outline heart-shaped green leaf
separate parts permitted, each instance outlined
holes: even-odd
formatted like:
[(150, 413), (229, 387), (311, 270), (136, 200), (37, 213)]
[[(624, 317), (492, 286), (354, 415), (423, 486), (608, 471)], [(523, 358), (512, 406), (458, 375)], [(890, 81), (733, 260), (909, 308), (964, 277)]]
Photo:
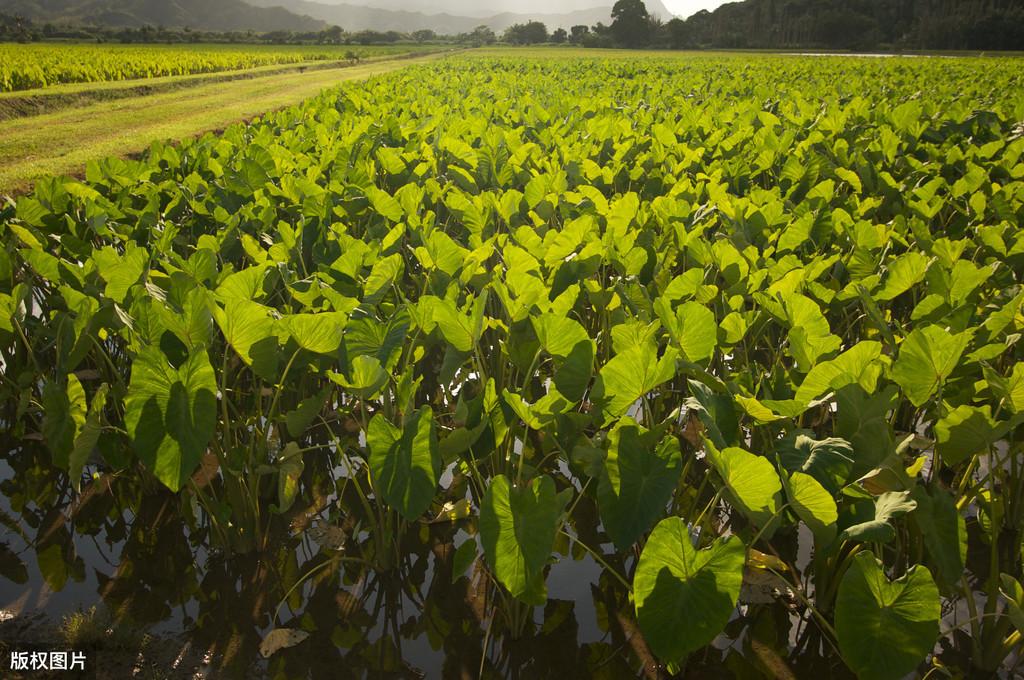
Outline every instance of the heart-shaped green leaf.
[(645, 342), (630, 347), (612, 358), (600, 371), (600, 378), (606, 416), (608, 420), (621, 416), (639, 399), (675, 375), (675, 362), (678, 355), (676, 349), (668, 348), (660, 359), (657, 355), (657, 349), (653, 343)]
[(178, 491), (193, 472), (214, 433), (216, 423), (217, 391), (215, 376), (204, 348), (192, 353), (178, 369), (174, 368), (157, 348), (150, 348), (137, 355), (132, 365), (131, 379), (125, 403), (125, 424), (139, 457), (161, 482), (173, 491)]
[(435, 495), (441, 467), (441, 462), (431, 408), (425, 407), (409, 415), (401, 429), (395, 426), (379, 413), (370, 420), (367, 439), (370, 450), (369, 465), (376, 485), (385, 501), (400, 512), (407, 520), (413, 521), (425, 512)]
[(550, 557), (568, 496), (556, 493), (554, 482), (546, 475), (516, 487), (504, 474), (492, 478), (482, 502), (479, 521), (481, 538), (485, 556), (496, 577), (512, 595), (530, 604), (541, 605), (546, 602), (547, 594), (543, 571)]
[(745, 548), (736, 537), (718, 539), (708, 548), (699, 551), (693, 547), (689, 529), (682, 518), (670, 517), (661, 521), (652, 532), (640, 557), (633, 584), (638, 622), (647, 642), (658, 657), (667, 662), (678, 662), (687, 654), (708, 644), (723, 630), (735, 609), (743, 579)]
[(939, 633), (940, 603), (939, 594), (928, 570), (920, 566), (911, 567), (902, 578), (890, 582), (873, 553), (863, 551), (853, 559), (840, 584), (836, 600), (836, 629), (840, 650), (845, 661), (860, 678), (875, 680), (897, 680), (912, 672), (932, 650)]
[(724, 482), (726, 498), (752, 522), (760, 528), (769, 524), (782, 506), (782, 485), (774, 467), (768, 459), (733, 446), (719, 451), (712, 446), (707, 446), (707, 458)]
[(953, 335), (938, 326), (929, 326), (922, 329), (917, 329), (909, 334), (900, 346), (899, 355), (893, 367), (893, 378), (903, 389), (907, 396), (915, 406), (919, 407), (926, 403), (944, 381), (952, 374), (969, 342), (972, 335), (968, 332)]
[(662, 437), (660, 430), (647, 430), (626, 416), (609, 434), (610, 445), (598, 486), (598, 501), (601, 518), (607, 532), (618, 549), (626, 550), (662, 516), (678, 482), (683, 467), (678, 440), (671, 435)]

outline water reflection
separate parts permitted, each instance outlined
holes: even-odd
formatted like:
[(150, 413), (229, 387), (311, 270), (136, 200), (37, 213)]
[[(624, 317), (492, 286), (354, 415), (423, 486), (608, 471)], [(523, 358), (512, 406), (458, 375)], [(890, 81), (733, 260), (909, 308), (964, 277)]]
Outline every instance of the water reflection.
[[(566, 538), (548, 579), (549, 602), (532, 610), (509, 600), (495, 587), (479, 559), (452, 576), (456, 546), (477, 538), (473, 519), (408, 524), (391, 555), (376, 554), (380, 543), (364, 528), (366, 509), (346, 474), (334, 475), (328, 466), (304, 489), (291, 514), (266, 515), (266, 535), (248, 550), (228, 550), (217, 544), (208, 519), (187, 494), (174, 495), (136, 475), (89, 469), (78, 495), (65, 475), (51, 466), (44, 447), (9, 442), (0, 461), (0, 506), (5, 533), (0, 549), (0, 637), (10, 648), (68, 638), (61, 621), (78, 611), (109, 635), (115, 630), (137, 631), (136, 648), (109, 648), (100, 638), (94, 648), (99, 667), (113, 677), (126, 670), (164, 673), (161, 677), (342, 677), (457, 678), (616, 677), (639, 674), (650, 655), (630, 644), (631, 610), (626, 593), (579, 546)], [(275, 627), (308, 631), (309, 638), (264, 660), (259, 653), (261, 640)], [(579, 504), (570, 530), (594, 546), (602, 542), (595, 509), (589, 501)]]

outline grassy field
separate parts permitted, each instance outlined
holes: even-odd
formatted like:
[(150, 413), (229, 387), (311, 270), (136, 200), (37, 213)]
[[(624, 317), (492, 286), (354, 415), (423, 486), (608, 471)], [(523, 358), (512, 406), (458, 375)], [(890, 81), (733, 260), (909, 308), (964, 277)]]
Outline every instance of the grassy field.
[[(141, 96), (117, 97), (119, 92), (128, 91), (135, 86), (124, 83), (102, 83), (97, 90), (80, 84), (60, 87), (62, 93), (82, 100), (84, 104), (41, 115), (0, 120), (0, 192), (21, 194), (40, 178), (48, 175), (80, 173), (88, 161), (108, 156), (128, 156), (143, 151), (155, 140), (187, 138), (259, 115), (267, 111), (298, 103), (340, 82), (386, 73), (404, 67), (409, 60), (391, 58), (359, 65), (324, 69), (295, 70), (258, 77), (226, 81), (216, 76), (153, 79), (145, 84), (159, 91)], [(16, 95), (24, 97), (27, 93), (12, 93), (0, 99), (0, 109)], [(100, 101), (88, 101), (97, 92), (102, 94)], [(441, 55), (425, 55), (416, 59), (431, 59)]]

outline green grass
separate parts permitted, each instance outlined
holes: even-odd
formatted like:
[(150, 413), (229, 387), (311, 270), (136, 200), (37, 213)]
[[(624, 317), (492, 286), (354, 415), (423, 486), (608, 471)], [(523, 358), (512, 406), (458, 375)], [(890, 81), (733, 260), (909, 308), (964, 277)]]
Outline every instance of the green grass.
[(409, 61), (398, 59), (334, 69), (294, 71), (252, 79), (205, 83), (183, 91), (169, 91), (143, 96), (101, 101), (42, 115), (10, 119), (0, 123), (0, 191), (15, 194), (28, 190), (35, 181), (44, 176), (80, 173), (88, 161), (109, 156), (128, 156), (142, 151), (156, 140), (187, 138), (302, 101), (337, 83), (389, 72), (403, 67)]

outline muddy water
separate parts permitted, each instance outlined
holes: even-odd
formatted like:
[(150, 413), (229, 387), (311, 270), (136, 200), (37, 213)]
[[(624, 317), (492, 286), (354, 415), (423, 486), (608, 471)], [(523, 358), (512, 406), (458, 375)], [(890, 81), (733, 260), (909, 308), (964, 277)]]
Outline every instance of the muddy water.
[[(472, 520), (410, 526), (401, 538), (402, 558), (388, 570), (370, 569), (348, 557), (364, 553), (370, 532), (349, 527), (346, 493), (329, 494), (326, 508), (313, 497), (302, 499), (307, 509), (290, 519), (272, 518), (267, 545), (231, 553), (215, 546), (201, 513), (172, 494), (142, 484), (136, 475), (98, 474), (75, 493), (65, 475), (49, 467), (45, 450), (15, 445), (0, 455), (0, 508), (4, 530), (0, 549), (0, 639), (6, 650), (75, 647), (64, 621), (80, 611), (110, 638), (129, 638), (114, 645), (85, 640), (96, 677), (481, 677), (584, 677), (637, 672), (643, 664), (614, 612), (628, 605), (626, 598), (589, 555), (564, 541), (563, 555), (548, 575), (549, 604), (527, 611), (522, 629), (512, 630), (511, 607), (494, 590), (478, 562), (453, 579), (451, 559), (455, 546), (476, 538)], [(259, 652), (260, 642), (275, 626), (310, 631), (309, 639), (264, 659)], [(314, 527), (345, 527), (343, 546), (318, 544)]]

